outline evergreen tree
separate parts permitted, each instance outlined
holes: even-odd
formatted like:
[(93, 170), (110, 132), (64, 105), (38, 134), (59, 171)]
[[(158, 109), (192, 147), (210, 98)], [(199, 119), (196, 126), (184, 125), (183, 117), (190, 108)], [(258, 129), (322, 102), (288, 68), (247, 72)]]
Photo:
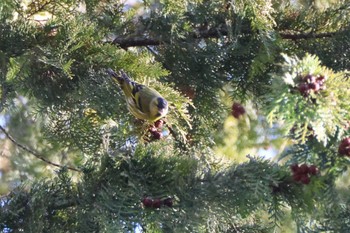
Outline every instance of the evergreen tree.
[[(3, 0), (0, 4), (0, 85), (1, 136), (0, 177), (0, 232), (283, 232), (350, 232), (348, 168), (350, 164), (350, 84), (349, 75), (350, 59), (350, 3), (346, 0), (318, 0), (310, 1), (268, 0), (210, 0), (151, 0), (137, 1), (130, 5), (113, 0), (47, 0), (24, 1)], [(139, 120), (129, 113), (122, 91), (106, 72), (108, 68), (123, 70), (137, 82), (155, 88), (169, 103), (169, 112), (164, 120), (155, 123)]]

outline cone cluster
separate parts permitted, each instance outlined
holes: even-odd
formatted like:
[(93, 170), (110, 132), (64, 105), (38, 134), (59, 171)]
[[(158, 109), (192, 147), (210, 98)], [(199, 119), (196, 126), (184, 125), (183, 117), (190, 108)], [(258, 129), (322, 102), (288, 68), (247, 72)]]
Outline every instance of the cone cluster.
[(232, 113), (231, 111), (232, 116), (236, 118), (237, 119), (241, 117), (241, 116), (245, 114), (245, 112), (246, 112), (244, 107), (240, 104), (236, 102), (234, 103), (233, 104), (231, 110), (232, 108)]
[(350, 137), (346, 137), (348, 138), (344, 138), (341, 142), (338, 148), (338, 152), (340, 155), (344, 155), (350, 157)]
[(153, 126), (149, 128), (149, 132), (151, 133), (152, 138), (157, 140), (162, 138), (163, 137), (162, 130), (164, 123), (164, 121), (163, 120), (159, 120), (155, 122)]
[(310, 96), (308, 95), (312, 92), (317, 93), (321, 90), (325, 90), (326, 87), (324, 83), (325, 83), (325, 77), (323, 76), (316, 76), (309, 74), (304, 77), (302, 77), (300, 82), (298, 86), (298, 89), (301, 95), (305, 97)]
[(317, 173), (317, 168), (315, 165), (311, 165), (309, 166), (305, 164), (300, 165), (300, 167), (298, 164), (294, 164), (289, 167), (291, 168), (293, 175), (293, 180), (297, 182), (300, 182), (306, 185), (310, 183), (310, 177), (316, 175)]
[(142, 200), (144, 207), (148, 208), (152, 208), (157, 209), (162, 207), (163, 206), (172, 207), (173, 205), (173, 201), (171, 197), (166, 197), (168, 198), (162, 199), (158, 198), (154, 199), (150, 197), (144, 197)]

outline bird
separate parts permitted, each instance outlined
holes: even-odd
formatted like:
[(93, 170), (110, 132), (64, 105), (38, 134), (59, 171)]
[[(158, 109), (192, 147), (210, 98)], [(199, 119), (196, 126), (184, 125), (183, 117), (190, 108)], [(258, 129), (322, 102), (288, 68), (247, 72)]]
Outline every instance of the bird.
[(137, 118), (142, 120), (146, 120), (150, 122), (155, 122), (161, 118), (165, 117), (168, 112), (168, 103), (166, 99), (158, 92), (152, 88), (145, 85), (140, 84), (134, 81), (122, 70), (120, 70), (118, 75), (113, 69), (109, 68), (108, 67), (107, 72), (119, 85), (124, 93), (127, 104), (128, 110)]

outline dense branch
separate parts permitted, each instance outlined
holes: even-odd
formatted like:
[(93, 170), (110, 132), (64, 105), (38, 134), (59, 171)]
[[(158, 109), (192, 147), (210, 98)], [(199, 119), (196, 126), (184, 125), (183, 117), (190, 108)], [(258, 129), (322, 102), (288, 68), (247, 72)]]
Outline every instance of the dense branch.
[(80, 170), (76, 168), (68, 166), (63, 166), (61, 165), (50, 161), (45, 158), (38, 153), (30, 149), (26, 146), (19, 143), (1, 126), (0, 125), (0, 130), (5, 134), (7, 138), (17, 146), (27, 152), (33, 155), (37, 158), (48, 164), (61, 168), (67, 168), (67, 169), (75, 171), (80, 172)]
[[(118, 37), (114, 39), (111, 43), (116, 44), (123, 48), (133, 47), (152, 46), (158, 46), (164, 44), (170, 43), (170, 41), (153, 38), (138, 36)], [(337, 32), (313, 33), (298, 33), (280, 32), (279, 34), (282, 39), (296, 40), (311, 39), (327, 38), (335, 36)], [(192, 38), (196, 39), (219, 38), (228, 34), (227, 30), (223, 28), (219, 29), (212, 29), (200, 31), (192, 34)]]

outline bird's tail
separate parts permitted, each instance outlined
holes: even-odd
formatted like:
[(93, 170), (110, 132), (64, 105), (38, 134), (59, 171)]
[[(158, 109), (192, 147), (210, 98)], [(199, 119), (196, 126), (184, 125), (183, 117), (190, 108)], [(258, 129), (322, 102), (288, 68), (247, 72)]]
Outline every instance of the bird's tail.
[(128, 83), (131, 81), (127, 74), (122, 70), (119, 71), (119, 74), (114, 71), (113, 69), (109, 68), (108, 67), (107, 72), (110, 75), (121, 85), (125, 82), (129, 82)]

